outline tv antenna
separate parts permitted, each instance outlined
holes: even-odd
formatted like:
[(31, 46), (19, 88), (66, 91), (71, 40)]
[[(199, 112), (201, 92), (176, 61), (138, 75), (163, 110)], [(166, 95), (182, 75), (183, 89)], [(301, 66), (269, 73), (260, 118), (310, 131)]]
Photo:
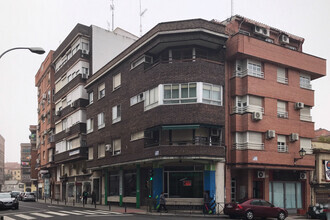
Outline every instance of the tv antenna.
[(115, 11), (114, 4), (114, 0), (111, 0), (110, 6), (110, 10), (112, 14), (112, 27), (111, 29), (113, 32), (114, 28), (114, 9)]
[(147, 9), (144, 9), (142, 12), (141, 5), (141, 0), (140, 1), (140, 36), (142, 36), (142, 16), (146, 13)]

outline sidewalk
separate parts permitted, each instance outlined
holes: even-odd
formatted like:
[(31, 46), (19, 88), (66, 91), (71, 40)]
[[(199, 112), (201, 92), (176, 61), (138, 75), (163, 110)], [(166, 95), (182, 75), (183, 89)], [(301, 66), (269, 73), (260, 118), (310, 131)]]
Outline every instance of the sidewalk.
[[(82, 203), (78, 203), (68, 202), (67, 203), (59, 201), (53, 201), (49, 199), (45, 200), (40, 200), (40, 199), (36, 202), (51, 205), (58, 205), (74, 207), (93, 209), (111, 211), (121, 213), (132, 214), (153, 215), (157, 216), (161, 215), (172, 216), (186, 216), (197, 217), (218, 218), (230, 218), (226, 215), (220, 214), (209, 215), (205, 215), (200, 212), (185, 210), (171, 210), (170, 209), (168, 213), (160, 212), (161, 213), (155, 211), (154, 209), (151, 213), (147, 211), (147, 207), (142, 207), (139, 209), (131, 207), (126, 207), (125, 209), (125, 206), (121, 207), (116, 205), (101, 205), (97, 204), (95, 207), (95, 205), (87, 204), (83, 205)], [(288, 220), (307, 220), (307, 216), (290, 215), (285, 219)]]

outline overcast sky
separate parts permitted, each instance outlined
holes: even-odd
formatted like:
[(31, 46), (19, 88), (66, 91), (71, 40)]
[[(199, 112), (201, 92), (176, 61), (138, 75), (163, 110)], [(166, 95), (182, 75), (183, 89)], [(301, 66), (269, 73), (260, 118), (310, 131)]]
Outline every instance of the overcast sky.
[[(0, 61), (0, 133), (5, 139), (5, 162), (20, 161), (20, 143), (29, 143), (29, 125), (37, 125), (37, 90), (35, 86), (35, 75), (45, 57), (49, 50), (55, 50), (77, 23), (88, 25), (95, 25), (107, 29), (111, 23), (110, 0), (0, 0), (0, 53), (10, 48), (20, 46), (39, 46), (44, 48), (47, 53), (40, 56), (24, 50), (16, 50), (5, 55)], [(303, 48), (304, 52), (329, 60), (330, 56), (330, 12), (330, 0), (279, 0), (275, 1), (257, 0), (234, 0), (234, 14), (238, 14), (305, 38)], [(231, 0), (142, 0), (142, 10), (147, 9), (142, 19), (143, 27), (143, 33), (145, 33), (157, 24), (161, 22), (196, 18), (224, 20), (231, 16)], [(315, 93), (315, 106), (312, 112), (315, 129), (320, 128), (330, 129), (330, 118), (328, 113), (330, 108), (329, 96), (330, 92), (330, 78), (327, 76), (312, 82)], [(114, 0), (115, 10), (115, 27), (120, 27), (140, 37), (139, 0)]]

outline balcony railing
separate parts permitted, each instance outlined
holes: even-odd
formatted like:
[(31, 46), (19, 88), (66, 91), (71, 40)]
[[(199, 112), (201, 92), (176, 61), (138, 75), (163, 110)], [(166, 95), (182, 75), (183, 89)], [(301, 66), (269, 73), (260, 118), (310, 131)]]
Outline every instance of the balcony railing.
[(159, 146), (164, 146), (172, 145), (179, 146), (186, 145), (190, 145), (209, 146), (222, 146), (222, 145), (219, 141), (215, 141), (211, 139), (213, 138), (202, 137), (201, 137), (191, 140), (186, 140), (168, 141), (160, 143), (152, 139), (146, 139), (145, 141), (145, 145), (146, 147)]
[(277, 82), (285, 84), (288, 84), (288, 78), (286, 77), (277, 76)]
[(300, 87), (302, 88), (311, 90), (312, 89), (312, 85), (309, 83), (300, 83)]
[(286, 145), (278, 145), (278, 152), (285, 153), (283, 152), (288, 152), (288, 146)]
[(242, 114), (246, 113), (247, 112), (251, 112), (249, 113), (256, 112), (260, 112), (264, 113), (264, 108), (259, 106), (249, 105), (248, 106), (240, 107), (236, 107), (238, 106), (233, 107), (233, 113)]
[(251, 76), (259, 78), (264, 78), (264, 72), (249, 70), (250, 69), (246, 69), (241, 71), (236, 71), (233, 73), (233, 77), (239, 77), (241, 78), (247, 76)]
[(239, 150), (264, 150), (264, 144), (262, 143), (251, 143), (248, 142), (244, 143), (236, 143), (232, 146), (234, 146), (234, 149)]
[(288, 118), (288, 112), (284, 111), (277, 111), (277, 116), (280, 118)]
[(304, 149), (306, 152), (306, 154), (313, 154), (313, 148), (304, 148)]
[(300, 120), (305, 121), (312, 122), (312, 116), (308, 115), (300, 115)]

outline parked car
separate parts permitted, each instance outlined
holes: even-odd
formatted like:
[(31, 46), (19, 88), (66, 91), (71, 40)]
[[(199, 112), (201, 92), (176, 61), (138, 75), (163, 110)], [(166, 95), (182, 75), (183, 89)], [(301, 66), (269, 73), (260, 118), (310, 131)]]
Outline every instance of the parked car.
[(284, 220), (288, 215), (288, 214), (287, 210), (282, 208), (276, 207), (272, 204), (264, 200), (258, 199), (249, 199), (247, 200), (243, 200), (243, 201), (225, 204), (224, 210), (224, 214), (229, 215), (231, 219), (232, 218), (240, 217), (241, 218), (245, 218), (249, 220), (251, 220), (255, 218), (255, 217), (268, 218), (277, 218), (280, 220)]
[(16, 197), (12, 197), (11, 193), (0, 193), (0, 208), (3, 209), (9, 209), (7, 208), (18, 209), (19, 207), (19, 203), (17, 198)]
[(20, 194), (21, 193), (23, 192), (17, 191), (13, 191), (11, 192), (10, 193), (11, 197), (14, 198), (18, 198)]
[(309, 218), (315, 219), (319, 219), (326, 220), (327, 218), (327, 213), (330, 212), (329, 205), (327, 204), (317, 204), (314, 206), (309, 206), (307, 214), (308, 219)]
[(22, 197), (22, 201), (36, 201), (35, 194), (32, 192), (25, 192), (23, 196)]

